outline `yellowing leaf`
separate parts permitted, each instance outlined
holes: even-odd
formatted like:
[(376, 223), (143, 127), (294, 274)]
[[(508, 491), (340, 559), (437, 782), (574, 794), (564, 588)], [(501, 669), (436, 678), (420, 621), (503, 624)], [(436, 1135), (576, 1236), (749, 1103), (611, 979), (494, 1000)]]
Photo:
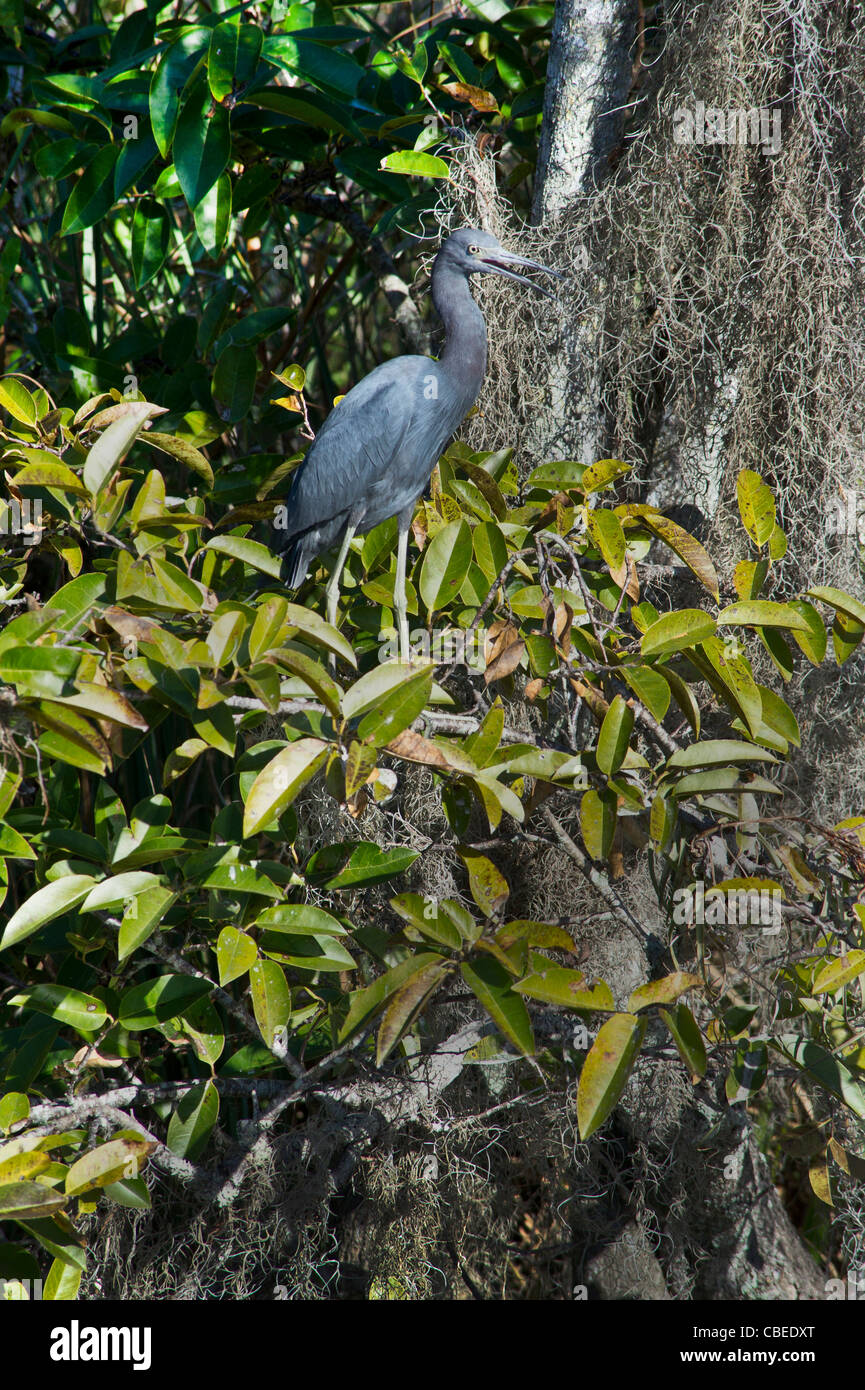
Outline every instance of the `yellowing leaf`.
[(329, 745), (321, 739), (304, 738), (292, 743), (267, 764), (256, 778), (248, 794), (244, 811), (243, 836), (247, 838), (256, 834), (280, 815), (291, 803), (302, 788), (315, 774), (327, 757)]
[(646, 1030), (646, 1019), (626, 1013), (615, 1015), (603, 1024), (585, 1060), (580, 1076), (577, 1099), (577, 1112), (580, 1137), (584, 1142), (604, 1123), (616, 1105), (624, 1089), (639, 1051)]

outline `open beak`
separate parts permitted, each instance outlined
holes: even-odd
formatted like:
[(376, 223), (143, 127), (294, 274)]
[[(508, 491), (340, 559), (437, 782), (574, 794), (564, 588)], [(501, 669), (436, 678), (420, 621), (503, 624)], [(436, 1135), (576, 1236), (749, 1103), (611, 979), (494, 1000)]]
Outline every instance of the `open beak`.
[(538, 271), (562, 280), (566, 278), (563, 274), (541, 264), (499, 248), (488, 254), (483, 254), (480, 258), (485, 266), (491, 271), (515, 280), (531, 287), (553, 301), (554, 295), (527, 277), (508, 267), (520, 266), (530, 270)]

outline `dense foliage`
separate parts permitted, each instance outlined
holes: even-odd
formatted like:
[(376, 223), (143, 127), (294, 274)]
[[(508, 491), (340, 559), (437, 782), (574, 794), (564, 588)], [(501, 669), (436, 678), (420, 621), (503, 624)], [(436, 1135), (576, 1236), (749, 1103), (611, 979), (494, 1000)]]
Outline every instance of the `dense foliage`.
[[(510, 196), (528, 206), (552, 7), (483, 3), (401, 28), (371, 6), (239, 6), (233, 10), (43, 6), (13, 0), (0, 17), (5, 172), (0, 184), (2, 367), (0, 378), (0, 902), (0, 1280), (46, 1277), (44, 1297), (75, 1298), (85, 1261), (81, 1221), (111, 1203), (143, 1209), (153, 1201), (149, 1164), (221, 1201), (229, 1184), (214, 1157), (223, 1140), (245, 1151), (292, 1106), (361, 1080), (386, 1088), (435, 1051), (434, 1009), (446, 998), (475, 1020), (474, 1053), (552, 1080), (579, 1058), (578, 1133), (586, 1140), (610, 1119), (639, 1058), (697, 1081), (721, 1058), (730, 1103), (758, 1098), (776, 1064), (865, 1118), (863, 1026), (865, 815), (829, 827), (771, 812), (801, 730), (781, 693), (756, 679), (748, 653), (760, 642), (785, 683), (799, 664), (846, 663), (865, 635), (865, 605), (835, 587), (814, 587), (781, 604), (765, 596), (787, 546), (770, 486), (751, 468), (737, 477), (744, 552), (727, 593), (704, 546), (654, 507), (616, 499), (627, 463), (552, 461), (530, 470), (511, 452), (449, 447), (414, 518), (408, 589), (414, 660), (399, 662), (393, 626), (396, 526), (389, 522), (351, 544), (336, 628), (322, 619), (326, 558), (289, 600), (270, 545), (292, 469), (333, 398), (399, 344), (383, 303), (415, 344), (427, 331), (387, 249), (433, 205), (448, 140), (497, 141)], [(642, 945), (646, 978), (621, 999), (576, 951), (570, 922), (518, 916), (501, 847), (532, 838), (558, 846)], [(444, 815), (443, 841), (462, 875), (458, 895), (424, 893), (409, 793), (422, 775)], [(633, 917), (616, 886), (637, 857), (647, 860), (667, 930), (661, 934)], [(814, 1193), (831, 1199), (830, 1161), (850, 1173), (859, 1160), (826, 1133), (811, 1163)], [(743, 940), (761, 969), (726, 973)], [(691, 595), (684, 607), (668, 600), (672, 582)], [(548, 1025), (565, 1018), (568, 1043)]]
[[(520, 487), (510, 453), (473, 454), (457, 443), (442, 460), (432, 498), (418, 507), (409, 595), (418, 655), (410, 666), (390, 658), (396, 527), (386, 523), (352, 545), (340, 631), (320, 618), (320, 571), (295, 603), (279, 592), (278, 562), (231, 510), (219, 516), (218, 487), (204, 453), (157, 430), (159, 407), (107, 394), (72, 411), (9, 376), (0, 381), (8, 515), (38, 521), (3, 566), (4, 600), (13, 606), (35, 571), (58, 578), (0, 633), (4, 709), (3, 852), (10, 868), (2, 969), (4, 974), (2, 1209), (57, 1257), (55, 1281), (83, 1258), (68, 1211), (98, 1198), (134, 1204), (150, 1201), (138, 1165), (162, 1140), (127, 1126), (93, 1148), (77, 1094), (83, 1078), (115, 1068), (163, 1117), (167, 1150), (182, 1161), (205, 1155), (226, 1081), (268, 1075), (298, 1097), (356, 1057), (386, 1069), (424, 1043), (424, 1011), (441, 988), (461, 982), (487, 1013), (503, 1045), (555, 1068), (555, 1053), (534, 1037), (533, 1009), (552, 1004), (599, 1028), (582, 1068), (577, 1115), (584, 1138), (605, 1121), (625, 1085), (653, 1015), (660, 1018), (693, 1077), (706, 1069), (706, 1037), (682, 995), (702, 990), (704, 1029), (729, 1058), (731, 1100), (764, 1084), (771, 1047), (862, 1114), (860, 950), (865, 816), (826, 832), (766, 816), (758, 799), (778, 793), (777, 771), (800, 732), (785, 700), (753, 678), (742, 637), (757, 635), (785, 674), (796, 643), (805, 660), (821, 663), (828, 639), (816, 603), (832, 612), (835, 659), (844, 662), (865, 630), (865, 610), (840, 590), (816, 590), (787, 605), (761, 599), (759, 590), (783, 544), (771, 492), (755, 473), (739, 478), (741, 518), (758, 555), (737, 568), (738, 600), (722, 607), (714, 567), (704, 547), (653, 508), (607, 498), (625, 464), (545, 463)], [(544, 815), (579, 865), (612, 897), (625, 842), (647, 846), (671, 922), (668, 941), (645, 936), (651, 972), (626, 1002), (573, 966), (573, 940), (561, 924), (508, 919), (509, 884), (477, 841)], [(395, 841), (348, 838), (301, 853), (296, 800), (313, 778), (363, 826), (366, 801), (398, 802), (408, 767), (420, 764), (433, 773), (474, 905), (398, 892), (387, 926), (364, 914), (364, 893), (409, 871), (418, 852)], [(778, 932), (777, 914), (752, 913), (768, 894), (791, 904), (805, 952), (776, 968), (768, 996), (728, 998), (713, 960), (721, 922)], [(707, 606), (661, 611), (640, 592), (640, 566), (654, 538), (667, 545), (708, 595)], [(699, 864), (699, 842), (732, 825), (741, 870), (718, 878)], [(542, 803), (556, 788), (579, 798), (581, 849)], [(281, 737), (246, 738), (268, 717), (280, 716)], [(85, 1082), (96, 1115), (113, 1093)], [(283, 484), (280, 464), (258, 489), (264, 499)], [(676, 708), (686, 737), (673, 737), (663, 722)], [(679, 911), (683, 887), (707, 906)], [(774, 871), (740, 871), (763, 856)]]

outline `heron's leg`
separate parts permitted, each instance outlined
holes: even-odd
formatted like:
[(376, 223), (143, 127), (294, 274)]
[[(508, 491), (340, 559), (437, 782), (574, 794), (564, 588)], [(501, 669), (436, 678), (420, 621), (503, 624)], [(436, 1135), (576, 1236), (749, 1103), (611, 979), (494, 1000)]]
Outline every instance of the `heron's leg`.
[(327, 601), (327, 620), (332, 626), (336, 625), (337, 608), (339, 593), (339, 584), (349, 547), (357, 529), (357, 520), (349, 519), (346, 528), (336, 563), (325, 590)]
[(410, 662), (410, 648), (406, 594), (406, 571), (408, 532), (413, 511), (413, 507), (401, 513), (398, 519), (398, 537), (397, 560), (394, 597), (399, 633), (400, 661)]

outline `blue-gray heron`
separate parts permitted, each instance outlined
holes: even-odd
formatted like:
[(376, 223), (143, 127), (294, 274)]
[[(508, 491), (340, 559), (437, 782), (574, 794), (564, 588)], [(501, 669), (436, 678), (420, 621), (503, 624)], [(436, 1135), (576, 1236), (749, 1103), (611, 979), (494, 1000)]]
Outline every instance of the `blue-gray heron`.
[(331, 412), (298, 469), (286, 503), (282, 579), (293, 590), (303, 582), (312, 559), (341, 541), (338, 557), (326, 589), (328, 622), (335, 624), (341, 574), (352, 539), (395, 515), (399, 521), (394, 603), (398, 621), (401, 659), (409, 660), (409, 639), (405, 589), (408, 532), (415, 506), (429, 482), (435, 462), (479, 395), (486, 368), (487, 336), (485, 320), (469, 289), (469, 276), (488, 272), (511, 278), (554, 297), (512, 267), (521, 267), (564, 278), (552, 269), (505, 250), (492, 234), (466, 227), (453, 233), (440, 248), (432, 267), (432, 301), (446, 329), (446, 344), (439, 360), (420, 355), (403, 355), (380, 365), (353, 387)]

